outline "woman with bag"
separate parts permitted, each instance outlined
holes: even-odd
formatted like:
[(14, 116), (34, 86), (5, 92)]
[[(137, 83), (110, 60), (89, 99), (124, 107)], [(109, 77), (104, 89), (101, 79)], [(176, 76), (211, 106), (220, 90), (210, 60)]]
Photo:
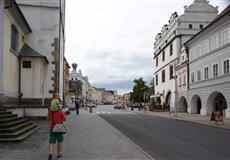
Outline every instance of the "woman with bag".
[(53, 160), (54, 145), (57, 143), (57, 149), (58, 151), (57, 158), (61, 158), (62, 156), (61, 152), (63, 139), (63, 135), (66, 131), (64, 126), (63, 123), (66, 120), (65, 115), (63, 111), (60, 106), (60, 97), (58, 93), (54, 93), (53, 96), (50, 107), (48, 111), (48, 117), (50, 125), (49, 143), (49, 156), (48, 160)]

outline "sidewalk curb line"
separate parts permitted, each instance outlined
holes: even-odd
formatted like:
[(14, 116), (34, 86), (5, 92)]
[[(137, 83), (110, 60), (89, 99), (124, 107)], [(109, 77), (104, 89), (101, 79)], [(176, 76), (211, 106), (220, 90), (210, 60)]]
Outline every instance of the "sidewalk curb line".
[(140, 153), (141, 152), (145, 155), (152, 160), (157, 160), (157, 159), (153, 157), (142, 149), (142, 148), (132, 141), (132, 140), (119, 130), (113, 126), (103, 118), (99, 115), (96, 115), (99, 117), (104, 120), (107, 124), (113, 128), (118, 132), (122, 134), (120, 135), (123, 135), (128, 141), (130, 143), (135, 146), (139, 151), (140, 149)]
[(176, 119), (168, 117), (164, 117), (159, 115), (153, 115), (146, 113), (148, 114), (142, 113), (134, 112), (138, 114), (139, 114), (152, 116), (164, 118), (169, 119), (180, 121), (181, 121), (185, 122), (199, 125), (204, 126), (210, 127), (211, 128), (215, 128), (222, 129), (228, 131), (230, 131), (230, 129), (226, 128), (224, 128), (212, 125), (205, 124), (199, 123), (192, 121), (185, 120), (181, 119)]

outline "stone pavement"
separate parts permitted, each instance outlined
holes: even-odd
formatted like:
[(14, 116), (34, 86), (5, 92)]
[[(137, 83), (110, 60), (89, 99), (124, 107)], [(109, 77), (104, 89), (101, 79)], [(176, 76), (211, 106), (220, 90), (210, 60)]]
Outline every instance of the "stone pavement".
[(187, 122), (194, 123), (202, 125), (206, 125), (207, 126), (220, 128), (225, 129), (229, 129), (230, 131), (230, 118), (224, 118), (224, 124), (220, 123), (211, 122), (210, 120), (210, 116), (205, 116), (198, 114), (179, 113), (178, 112), (176, 117), (175, 114), (171, 114), (170, 116), (169, 112), (158, 112), (146, 111), (145, 113), (142, 111), (135, 111), (137, 110), (133, 111), (136, 113), (149, 115), (162, 117), (164, 118), (168, 118), (176, 120), (186, 121)]
[[(90, 114), (87, 111), (81, 110), (79, 115), (77, 117), (73, 111), (67, 118), (67, 122), (65, 123), (67, 128), (67, 133), (65, 136), (63, 146), (63, 156), (62, 160), (75, 160), (106, 159), (110, 160), (115, 159), (133, 160), (148, 159), (154, 159), (151, 157), (120, 132), (114, 128), (106, 122), (95, 113)], [(43, 160), (47, 159), (48, 153), (48, 126), (46, 122), (38, 132), (27, 139), (25, 145), (24, 142), (17, 144), (19, 145), (9, 144), (5, 144), (0, 147), (0, 154), (1, 160)], [(37, 137), (37, 139), (33, 137)]]

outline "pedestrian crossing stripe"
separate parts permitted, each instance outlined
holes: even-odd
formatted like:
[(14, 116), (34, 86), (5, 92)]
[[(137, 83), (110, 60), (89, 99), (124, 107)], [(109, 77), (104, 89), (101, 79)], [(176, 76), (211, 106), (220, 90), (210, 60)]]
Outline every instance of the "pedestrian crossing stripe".
[(106, 112), (104, 111), (100, 112), (96, 111), (97, 114), (111, 114), (111, 112)]

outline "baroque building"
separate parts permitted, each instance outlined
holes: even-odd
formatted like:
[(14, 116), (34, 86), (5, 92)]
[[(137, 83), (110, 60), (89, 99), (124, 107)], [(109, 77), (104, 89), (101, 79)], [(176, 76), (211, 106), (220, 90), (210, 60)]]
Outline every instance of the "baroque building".
[(230, 68), (229, 70), (230, 62), (230, 5), (221, 13), (205, 28), (185, 43), (188, 50), (189, 60), (189, 87), (187, 100), (188, 104), (188, 113), (196, 113), (204, 115), (211, 115), (212, 111), (218, 111), (222, 112), (225, 117), (230, 117)]
[(194, 0), (193, 4), (189, 5), (190, 6), (185, 6), (184, 10), (184, 14), (179, 16), (176, 12), (172, 14), (167, 24), (163, 25), (161, 32), (156, 35), (154, 46), (154, 57), (155, 67), (154, 71), (155, 81), (155, 96), (157, 100), (157, 103), (159, 103), (166, 109), (177, 109), (175, 108), (178, 98), (178, 94), (176, 90), (176, 65), (178, 62), (180, 51), (184, 43), (194, 35), (200, 31), (204, 28), (216, 17), (218, 13), (218, 9), (209, 4), (208, 0)]

